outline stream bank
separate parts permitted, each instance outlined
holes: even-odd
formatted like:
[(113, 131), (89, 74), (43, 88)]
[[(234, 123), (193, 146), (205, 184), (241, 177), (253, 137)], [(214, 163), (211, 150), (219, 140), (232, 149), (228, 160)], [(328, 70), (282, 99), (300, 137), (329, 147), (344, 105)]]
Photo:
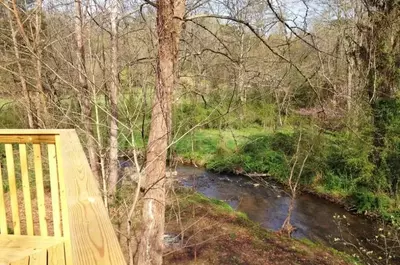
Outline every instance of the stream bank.
[(343, 265), (358, 264), (352, 258), (333, 249), (318, 245), (306, 240), (290, 239), (273, 232), (266, 230), (258, 224), (252, 221), (244, 214), (233, 210), (228, 204), (218, 200), (208, 198), (198, 193), (185, 188), (177, 188), (175, 195), (169, 202), (166, 214), (166, 231), (170, 234), (180, 236), (184, 238), (181, 244), (168, 249), (164, 256), (164, 264), (190, 264), (231, 265), (235, 264), (268, 265)]
[[(381, 243), (374, 237), (381, 231), (378, 223), (363, 216), (349, 212), (339, 205), (310, 194), (304, 193), (298, 196), (292, 214), (291, 223), (297, 228), (292, 235), (296, 239), (307, 240), (342, 251), (346, 251), (350, 255), (354, 254), (359, 255), (359, 250), (364, 249), (366, 253), (372, 251), (370, 256), (377, 260), (386, 254), (375, 245)], [(183, 186), (190, 187), (210, 198), (221, 200), (227, 203), (234, 209), (244, 213), (253, 221), (268, 229), (278, 231), (287, 215), (290, 197), (278, 183), (270, 183), (266, 185), (260, 185), (247, 177), (230, 174), (217, 174), (201, 168), (186, 166), (177, 167), (178, 175), (178, 180)], [(389, 264), (400, 264), (398, 249), (393, 255)]]

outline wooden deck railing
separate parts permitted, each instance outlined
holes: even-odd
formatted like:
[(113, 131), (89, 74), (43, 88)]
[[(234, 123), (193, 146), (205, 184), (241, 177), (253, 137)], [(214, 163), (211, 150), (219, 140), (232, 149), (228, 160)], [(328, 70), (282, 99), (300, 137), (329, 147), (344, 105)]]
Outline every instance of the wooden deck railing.
[(17, 236), (36, 236), (45, 238), (49, 236), (62, 239), (64, 243), (65, 262), (69, 265), (110, 264), (126, 264), (123, 257), (122, 252), (100, 195), (97, 182), (93, 176), (83, 150), (76, 133), (74, 130), (0, 130), (0, 154), (2, 154), (0, 176), (0, 236), (11, 234)]

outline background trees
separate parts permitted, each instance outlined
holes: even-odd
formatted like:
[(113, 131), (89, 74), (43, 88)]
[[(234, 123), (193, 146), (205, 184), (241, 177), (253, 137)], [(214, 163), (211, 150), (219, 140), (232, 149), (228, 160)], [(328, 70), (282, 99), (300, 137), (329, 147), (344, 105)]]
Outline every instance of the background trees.
[[(151, 216), (163, 216), (163, 203), (157, 205), (156, 200), (164, 201), (165, 160), (172, 162), (178, 158), (196, 163), (203, 162), (211, 169), (241, 172), (263, 171), (285, 182), (290, 174), (286, 151), (294, 146), (294, 128), (300, 126), (318, 131), (318, 145), (314, 145), (303, 171), (303, 185), (309, 185), (325, 193), (339, 193), (352, 199), (358, 209), (389, 214), (399, 214), (395, 206), (399, 204), (400, 141), (398, 136), (399, 110), (398, 94), (399, 80), (399, 4), (397, 0), (377, 1), (323, 0), (303, 1), (235, 0), (173, 1), (174, 5), (163, 5), (166, 1), (80, 1), (68, 2), (59, 0), (39, 1), (25, 1), (7, 0), (0, 5), (0, 121), (3, 128), (76, 128), (82, 136), (91, 166), (102, 187), (105, 202), (114, 206), (120, 203), (120, 185), (123, 180), (119, 171), (121, 157), (132, 160), (135, 154), (146, 178), (143, 217), (150, 223)], [(162, 229), (161, 224), (156, 230), (146, 229), (148, 244), (160, 260)], [(141, 262), (149, 262), (141, 248)], [(304, 139), (314, 139), (304, 134)]]

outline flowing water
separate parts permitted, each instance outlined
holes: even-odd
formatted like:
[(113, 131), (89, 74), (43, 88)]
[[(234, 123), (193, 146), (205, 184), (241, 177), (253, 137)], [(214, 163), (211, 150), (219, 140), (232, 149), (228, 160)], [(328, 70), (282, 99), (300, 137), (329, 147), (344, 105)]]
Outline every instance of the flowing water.
[[(263, 227), (274, 230), (279, 230), (287, 215), (288, 207), (290, 200), (290, 196), (277, 184), (260, 185), (247, 177), (234, 175), (213, 173), (200, 168), (196, 168), (187, 166), (181, 166), (177, 168), (179, 182), (185, 186), (192, 187), (201, 193), (208, 197), (222, 200), (228, 203), (236, 210), (246, 213), (249, 218), (254, 221), (260, 223)], [(366, 243), (366, 238), (374, 238), (374, 233), (378, 228), (376, 223), (362, 216), (350, 213), (338, 205), (312, 195), (303, 193), (297, 196), (294, 209), (292, 213), (291, 224), (297, 228), (293, 233), (292, 236), (299, 239), (304, 238), (350, 253), (354, 252), (349, 245), (345, 246), (334, 238), (343, 238), (358, 245), (358, 242), (368, 249), (372, 249), (377, 250), (371, 245)], [(336, 215), (341, 216), (343, 225), (339, 226), (333, 217)]]

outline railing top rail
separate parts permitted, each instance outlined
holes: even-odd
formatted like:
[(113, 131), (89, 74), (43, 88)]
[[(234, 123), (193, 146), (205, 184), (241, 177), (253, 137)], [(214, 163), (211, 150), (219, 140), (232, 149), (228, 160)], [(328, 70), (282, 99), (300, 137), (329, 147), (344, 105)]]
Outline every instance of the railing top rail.
[(20, 144), (25, 144), (29, 143), (34, 144), (43, 144), (41, 143), (50, 144), (55, 144), (56, 140), (55, 141), (55, 136), (61, 135), (63, 133), (70, 132), (74, 130), (62, 129), (58, 130), (54, 129), (0, 129), (0, 143), (7, 144), (11, 144), (15, 143)]
[(72, 129), (0, 129), (0, 135), (59, 135), (64, 132), (66, 132), (75, 131)]

